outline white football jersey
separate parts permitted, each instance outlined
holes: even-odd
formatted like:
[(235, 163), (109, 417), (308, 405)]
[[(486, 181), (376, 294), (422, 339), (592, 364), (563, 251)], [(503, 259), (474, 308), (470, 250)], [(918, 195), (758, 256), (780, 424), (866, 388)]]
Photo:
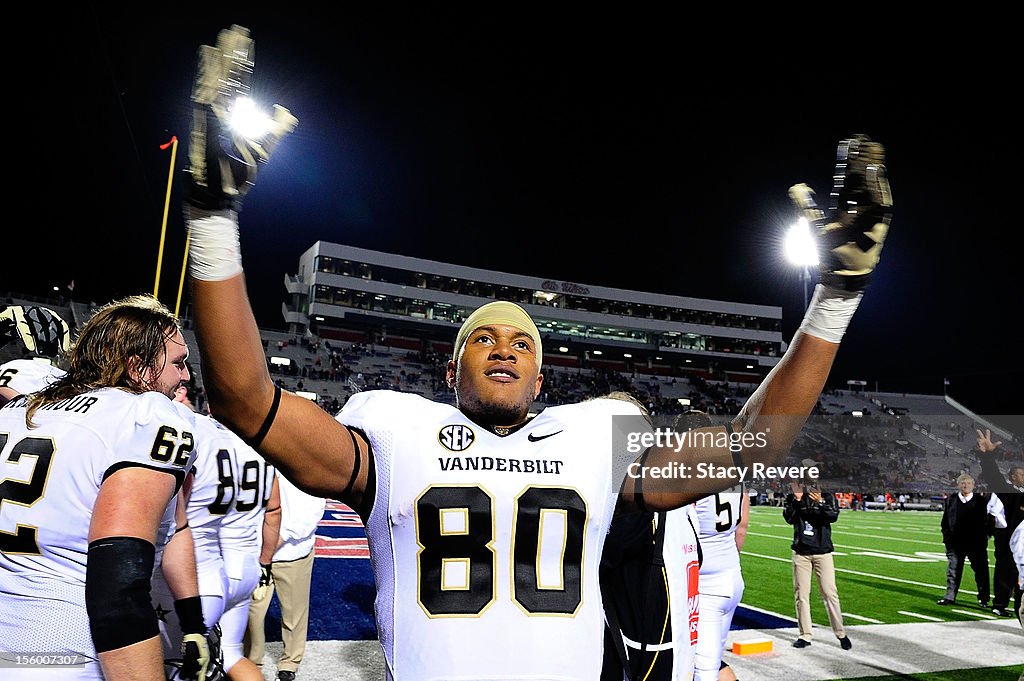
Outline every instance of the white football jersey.
[(303, 558), (314, 550), (317, 528), (324, 515), (327, 499), (310, 495), (301, 490), (284, 476), (279, 474), (278, 479), (282, 510), (279, 544), (273, 557), (273, 561), (294, 561)]
[(25, 395), (41, 390), (57, 379), (65, 375), (64, 371), (49, 363), (30, 359), (15, 359), (0, 365), (0, 388), (6, 387), (18, 394)]
[[(698, 522), (698, 534), (703, 554), (703, 564), (700, 572), (703, 586), (709, 586), (714, 579), (713, 575), (729, 572), (740, 569), (739, 555), (736, 545), (736, 529), (742, 519), (743, 495), (747, 492), (743, 484), (703, 498), (695, 503)], [(701, 593), (707, 593), (703, 587)]]
[[(194, 545), (200, 595), (203, 599), (203, 616), (209, 626), (221, 620), (225, 613), (244, 603), (246, 607), (261, 574), (259, 559), (262, 523), (275, 472), (258, 453), (231, 431), (209, 416), (194, 413), (197, 450), (194, 479), (186, 510)], [(173, 609), (174, 595), (160, 574), (154, 578), (152, 593), (154, 607), (161, 616), (160, 626), (165, 658), (178, 659), (182, 633)], [(222, 644), (227, 645), (226, 632), (222, 631)], [(179, 410), (188, 411), (185, 406), (178, 404)]]
[(613, 478), (612, 415), (639, 415), (635, 405), (611, 398), (548, 408), (519, 430), (503, 438), (469, 420), (458, 409), (414, 395), (387, 391), (356, 393), (336, 418), (364, 433), (372, 446), (376, 475), (376, 497), (366, 528), (377, 587), (376, 621), (390, 679), (511, 679), (591, 681), (600, 677), (604, 622), (597, 567), (618, 494), (619, 480)]
[[(54, 403), (34, 412), (35, 429), (25, 427), (25, 398), (16, 398), (0, 409), (0, 508), (0, 651), (80, 653), (97, 665), (85, 603), (86, 568), (91, 514), (102, 483), (109, 475), (125, 467), (138, 466), (172, 473), (180, 483), (195, 461), (193, 423), (166, 396), (153, 392), (137, 395), (107, 387)], [(161, 528), (171, 528), (174, 504), (170, 504)], [(159, 535), (156, 542), (161, 545), (167, 538)]]
[(698, 524), (698, 533), (704, 559), (699, 572), (699, 589), (701, 614), (698, 625), (698, 639), (695, 651), (695, 678), (699, 681), (717, 681), (723, 653), (735, 611), (742, 597), (744, 585), (736, 539), (736, 530), (742, 519), (744, 488), (742, 484), (699, 500), (695, 505)]
[(187, 509), (187, 513), (196, 546), (197, 563), (207, 560), (202, 554), (219, 554), (229, 579), (240, 583), (236, 593), (225, 594), (228, 606), (251, 595), (249, 585), (260, 576), (259, 558), (263, 519), (276, 472), (257, 452), (234, 433), (210, 417), (197, 416), (197, 436), (202, 436), (202, 455), (197, 463), (196, 477)]
[(218, 534), (222, 540), (250, 545), (258, 542), (259, 528), (271, 492), (275, 471), (258, 453), (235, 434), (211, 417), (197, 415), (197, 440), (201, 434), (201, 456), (197, 459), (196, 476), (187, 510), (189, 521), (195, 540), (215, 543)]

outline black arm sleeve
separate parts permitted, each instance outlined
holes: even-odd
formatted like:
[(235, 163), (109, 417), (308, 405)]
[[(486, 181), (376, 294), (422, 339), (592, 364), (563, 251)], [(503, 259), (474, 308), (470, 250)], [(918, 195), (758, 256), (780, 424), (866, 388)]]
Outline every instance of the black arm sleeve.
[(155, 548), (152, 543), (136, 537), (110, 537), (90, 542), (88, 549), (85, 596), (93, 641), (97, 652), (104, 652), (128, 646), (159, 635), (157, 619), (150, 600), (150, 581), (154, 566)]
[(978, 454), (981, 464), (981, 473), (991, 492), (1013, 493), (1017, 491), (1008, 481), (1001, 472), (996, 461), (996, 456), (995, 452), (990, 452), (986, 453), (980, 452)]

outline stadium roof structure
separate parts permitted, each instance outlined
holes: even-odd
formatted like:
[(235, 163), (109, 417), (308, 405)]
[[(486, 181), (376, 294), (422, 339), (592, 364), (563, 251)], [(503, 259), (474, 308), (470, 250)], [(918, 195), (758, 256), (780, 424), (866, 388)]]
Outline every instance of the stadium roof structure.
[(541, 330), (546, 364), (576, 366), (579, 360), (620, 370), (636, 367), (655, 374), (659, 368), (714, 366), (737, 380), (757, 381), (780, 360), (787, 346), (782, 337), (782, 308), (595, 286), (588, 284), (481, 269), (319, 241), (300, 256), (296, 274), (286, 274), (284, 282), (290, 298), (282, 310), (291, 333), (311, 332), (323, 337), (345, 339), (348, 332), (373, 330), (382, 334), (413, 337), (434, 344), (437, 350), (449, 349), (461, 322), (477, 307), (494, 299), (510, 300), (523, 306), (533, 317)]

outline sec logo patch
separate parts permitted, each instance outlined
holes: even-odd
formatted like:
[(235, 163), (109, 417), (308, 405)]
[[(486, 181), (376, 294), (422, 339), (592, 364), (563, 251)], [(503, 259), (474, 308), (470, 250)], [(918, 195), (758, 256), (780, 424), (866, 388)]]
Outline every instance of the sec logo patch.
[(438, 437), (439, 443), (447, 449), (454, 452), (460, 452), (469, 448), (475, 440), (475, 434), (470, 427), (460, 424), (444, 426), (439, 432)]

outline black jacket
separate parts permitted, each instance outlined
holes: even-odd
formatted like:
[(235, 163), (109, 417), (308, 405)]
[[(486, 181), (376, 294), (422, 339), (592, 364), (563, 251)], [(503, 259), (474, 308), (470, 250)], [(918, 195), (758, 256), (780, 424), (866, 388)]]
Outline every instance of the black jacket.
[[(663, 645), (673, 643), (674, 635), (671, 626), (671, 599), (665, 570), (664, 541), (666, 513), (657, 513), (657, 523), (654, 513), (616, 513), (606, 538), (600, 565), (600, 581), (607, 623), (601, 681), (621, 681), (624, 677), (631, 680), (666, 681), (672, 678), (673, 664), (672, 648)], [(642, 644), (642, 649), (625, 649), (622, 636)], [(698, 563), (702, 562), (702, 553), (698, 542)], [(684, 642), (688, 631), (678, 635)]]
[(794, 538), (791, 548), (799, 555), (820, 555), (834, 552), (831, 536), (831, 524), (837, 520), (839, 513), (838, 505), (834, 493), (822, 492), (822, 502), (813, 502), (806, 490), (799, 501), (793, 493), (788, 494), (784, 502), (783, 516), (787, 523), (794, 525)]
[(988, 496), (975, 492), (968, 502), (961, 502), (959, 493), (954, 492), (948, 496), (945, 502), (941, 525), (944, 546), (959, 549), (973, 548), (986, 545), (991, 527), (986, 508), (988, 501)]
[(1000, 498), (1003, 498), (1002, 494), (1024, 493), (1024, 488), (1016, 488), (1010, 481), (1000, 470), (994, 453), (983, 453), (976, 450), (975, 455), (981, 460), (981, 465), (982, 477), (988, 487), (989, 492), (993, 492), (1000, 493)]

